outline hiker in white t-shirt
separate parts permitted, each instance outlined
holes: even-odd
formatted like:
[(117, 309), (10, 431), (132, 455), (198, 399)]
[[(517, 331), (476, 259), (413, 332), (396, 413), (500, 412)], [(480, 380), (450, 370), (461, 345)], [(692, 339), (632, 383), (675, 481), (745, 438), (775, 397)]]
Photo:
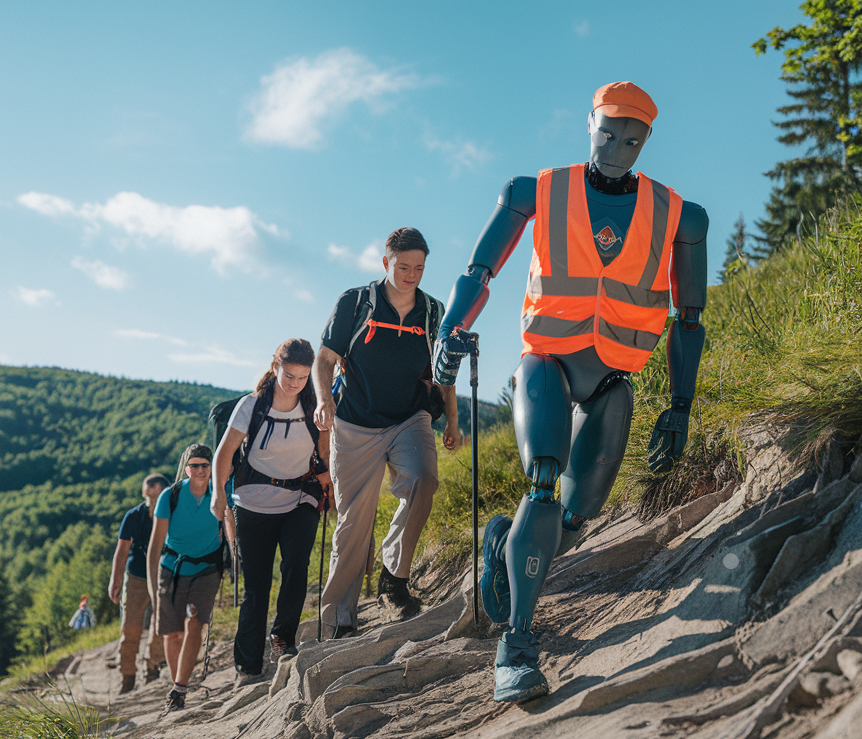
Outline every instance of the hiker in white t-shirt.
[(260, 380), (254, 392), (238, 401), (215, 455), (215, 478), (214, 513), (221, 518), (226, 508), (225, 484), (230, 476), (234, 453), (245, 444), (234, 478), (234, 516), (245, 587), (234, 645), (234, 657), (239, 683), (247, 682), (262, 674), (267, 631), (268, 608), (276, 549), (281, 550), (281, 578), (275, 619), (269, 631), (270, 660), (275, 663), (283, 654), (296, 654), (295, 638), (306, 594), (309, 561), (319, 518), (331, 481), (319, 450), (319, 443), (327, 443), (329, 437), (316, 429), (312, 418), (316, 403), (313, 385), (308, 381), (315, 355), (309, 341), (291, 338), (278, 346), (270, 367)]

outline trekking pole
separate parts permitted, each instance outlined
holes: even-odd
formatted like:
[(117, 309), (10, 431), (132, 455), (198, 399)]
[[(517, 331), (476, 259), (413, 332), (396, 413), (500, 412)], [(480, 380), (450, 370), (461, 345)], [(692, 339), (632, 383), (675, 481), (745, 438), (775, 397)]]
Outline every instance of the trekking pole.
[(238, 581), (239, 577), (238, 548), (235, 540), (231, 545), (232, 552), (231, 565), (231, 576), (233, 588), (233, 607), (238, 608)]
[(327, 486), (324, 491), (326, 495), (325, 501), (323, 507), (323, 526), (321, 540), (321, 553), (319, 571), (318, 617), (318, 634), (317, 639), (319, 643), (322, 638), (322, 596), (323, 582), (322, 582), (324, 562), (324, 555), (326, 538), (327, 516), (329, 508), (329, 503), (328, 494), (329, 486)]
[(201, 683), (205, 680), (208, 673), (209, 663), (209, 655), (210, 635), (212, 627), (215, 604), (213, 604), (207, 629), (207, 633), (205, 645), (205, 650), (203, 664), (203, 670), (201, 679)]
[(478, 489), (478, 402), (477, 398), (478, 376), (478, 334), (474, 334), (470, 344), (470, 374), (471, 396), (471, 458), (472, 480), (472, 497), (473, 573), (473, 617), (474, 625), (478, 625), (479, 621), (478, 580), (478, 508), (479, 504)]

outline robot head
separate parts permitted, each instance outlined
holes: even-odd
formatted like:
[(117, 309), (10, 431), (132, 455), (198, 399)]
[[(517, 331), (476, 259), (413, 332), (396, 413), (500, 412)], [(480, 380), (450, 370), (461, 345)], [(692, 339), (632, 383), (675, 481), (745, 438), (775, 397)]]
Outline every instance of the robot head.
[(588, 118), (588, 128), (591, 139), (591, 161), (605, 177), (616, 179), (624, 176), (634, 165), (644, 144), (651, 133), (652, 122), (657, 115), (657, 108), (648, 94), (631, 82), (619, 82), (606, 85), (598, 89), (593, 97), (593, 109)]

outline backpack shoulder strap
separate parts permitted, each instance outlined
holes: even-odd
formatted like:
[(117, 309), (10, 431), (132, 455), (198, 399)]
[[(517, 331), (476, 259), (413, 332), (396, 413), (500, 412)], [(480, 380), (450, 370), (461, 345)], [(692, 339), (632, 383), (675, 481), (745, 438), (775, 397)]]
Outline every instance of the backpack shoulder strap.
[(268, 413), (272, 405), (274, 393), (274, 385), (270, 385), (256, 398), (249, 423), (246, 439), (246, 448), (250, 448)]
[(428, 344), (429, 352), (433, 357), (433, 346), (438, 334), (444, 311), (445, 310), (442, 302), (423, 292), (425, 300), (426, 312), (425, 319), (425, 330), (426, 340)]
[(169, 503), (170, 505), (170, 512), (169, 521), (172, 516), (178, 504), (178, 500), (182, 485), (182, 480), (176, 482), (171, 486), (170, 491)]
[(371, 282), (369, 286), (361, 288), (357, 292), (357, 301), (354, 313), (354, 319), (351, 339), (345, 357), (349, 354), (360, 335), (366, 327), (366, 322), (373, 314), (376, 308), (377, 296), (377, 282)]

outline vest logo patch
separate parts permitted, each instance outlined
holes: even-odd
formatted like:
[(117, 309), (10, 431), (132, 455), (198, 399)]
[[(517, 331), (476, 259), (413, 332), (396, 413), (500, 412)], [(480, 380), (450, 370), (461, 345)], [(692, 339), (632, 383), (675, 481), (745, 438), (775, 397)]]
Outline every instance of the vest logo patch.
[(616, 243), (623, 240), (617, 236), (608, 224), (593, 236), (598, 246), (604, 250), (608, 250)]

